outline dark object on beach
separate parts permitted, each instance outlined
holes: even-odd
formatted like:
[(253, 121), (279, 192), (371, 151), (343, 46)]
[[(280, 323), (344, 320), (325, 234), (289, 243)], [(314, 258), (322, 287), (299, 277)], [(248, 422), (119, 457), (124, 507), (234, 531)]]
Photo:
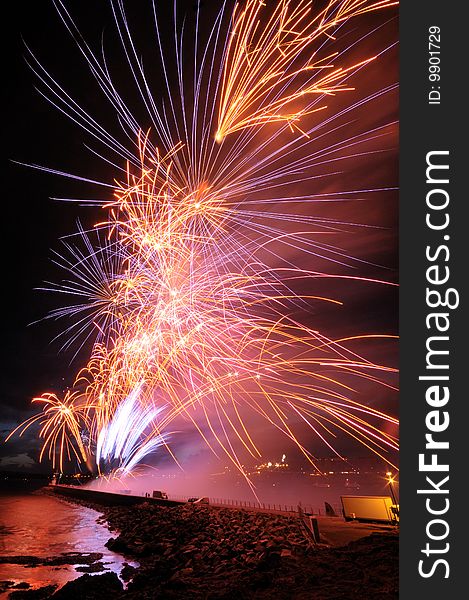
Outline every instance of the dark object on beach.
[(8, 599), (11, 600), (45, 600), (51, 597), (53, 593), (56, 589), (58, 585), (49, 585), (33, 590), (27, 590), (15, 591), (9, 594)]
[(129, 563), (124, 563), (124, 565), (121, 571), (120, 576), (123, 581), (127, 582), (131, 580), (134, 576), (137, 570), (134, 566), (127, 564)]
[(120, 535), (118, 538), (111, 537), (104, 545), (110, 550), (114, 552), (125, 554), (129, 552), (129, 548), (128, 545)]
[(2, 594), (9, 590), (9, 591), (22, 590), (27, 590), (32, 586), (27, 582), (22, 582), (16, 583), (10, 580), (4, 580), (0, 582), (0, 594)]
[(337, 516), (332, 506), (327, 502), (325, 502), (325, 508), (326, 516)]
[(102, 572), (107, 570), (103, 562), (97, 562), (90, 565), (74, 567), (77, 572), (88, 573), (95, 573)]
[(123, 585), (115, 573), (108, 573), (101, 575), (90, 575), (86, 574), (81, 577), (66, 584), (51, 597), (55, 600), (114, 600), (123, 590)]
[(168, 497), (167, 493), (162, 491), (156, 490), (154, 490), (152, 494), (152, 497), (156, 499), (168, 499)]
[(12, 564), (23, 565), (29, 567), (36, 567), (42, 565), (50, 566), (73, 565), (90, 565), (102, 559), (103, 555), (102, 553), (92, 553), (66, 552), (56, 556), (40, 558), (33, 556), (24, 555), (16, 556), (0, 556), (0, 564)]

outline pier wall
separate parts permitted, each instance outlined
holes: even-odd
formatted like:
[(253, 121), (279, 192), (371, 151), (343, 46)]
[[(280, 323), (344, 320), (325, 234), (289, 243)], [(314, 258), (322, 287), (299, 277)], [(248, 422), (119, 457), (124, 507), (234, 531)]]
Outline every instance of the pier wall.
[(100, 491), (78, 486), (58, 485), (49, 485), (48, 488), (57, 494), (95, 503), (108, 506), (120, 506), (140, 504), (144, 502), (147, 502), (162, 506), (170, 507), (185, 504), (183, 501), (150, 498), (139, 495), (125, 494)]

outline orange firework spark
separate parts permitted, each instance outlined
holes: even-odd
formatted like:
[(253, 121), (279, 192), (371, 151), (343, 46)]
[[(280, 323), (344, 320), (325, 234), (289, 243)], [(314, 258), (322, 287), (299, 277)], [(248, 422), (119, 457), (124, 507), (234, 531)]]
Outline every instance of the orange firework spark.
[(82, 430), (86, 429), (89, 425), (87, 414), (87, 408), (82, 395), (77, 391), (68, 390), (62, 400), (55, 393), (44, 393), (41, 397), (37, 397), (32, 400), (33, 403), (39, 403), (43, 405), (42, 412), (29, 418), (10, 433), (7, 440), (18, 431), (20, 436), (34, 424), (38, 423), (42, 426), (38, 435), (45, 440), (40, 455), (40, 461), (46, 452), (54, 468), (58, 467), (62, 472), (65, 459), (71, 460), (74, 456), (79, 462), (87, 462), (88, 457), (82, 439)]
[[(330, 0), (327, 6), (315, 16), (311, 14), (311, 2), (304, 0), (297, 2), (286, 0), (276, 3), (275, 8), (265, 26), (261, 28), (262, 11), (267, 4), (261, 0), (249, 0), (244, 4), (236, 4), (233, 14), (233, 23), (226, 52), (220, 96), (218, 123), (215, 139), (220, 142), (231, 133), (267, 123), (284, 122), (304, 133), (296, 123), (306, 114), (324, 109), (325, 105), (288, 110), (289, 106), (309, 95), (315, 95), (321, 99), (335, 93), (355, 89), (343, 83), (348, 76), (376, 57), (371, 57), (347, 67), (335, 67), (333, 63), (338, 53), (333, 53), (323, 56), (323, 44), (317, 44), (319, 49), (314, 49), (314, 44), (328, 38), (333, 39), (333, 32), (341, 24), (361, 14), (389, 7), (398, 4), (389, 0), (372, 3), (361, 0)], [(305, 52), (308, 56), (301, 67), (297, 63)]]

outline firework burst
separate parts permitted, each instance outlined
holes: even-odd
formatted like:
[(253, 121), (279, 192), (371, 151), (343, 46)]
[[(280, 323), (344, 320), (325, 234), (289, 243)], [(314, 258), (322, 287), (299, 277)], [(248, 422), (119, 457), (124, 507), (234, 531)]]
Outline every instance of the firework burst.
[[(96, 238), (81, 229), (82, 250), (70, 242), (58, 260), (70, 276), (61, 284), (49, 284), (46, 289), (78, 297), (80, 301), (52, 312), (51, 317), (69, 316), (73, 322), (64, 332), (66, 347), (95, 336), (91, 356), (62, 402), (53, 394), (43, 395), (44, 410), (15, 430), (22, 433), (36, 422), (42, 425), (43, 448), (62, 470), (64, 457), (95, 463), (101, 473), (129, 474), (147, 455), (164, 446), (170, 453), (168, 430), (178, 422), (188, 423), (216, 454), (223, 451), (242, 472), (242, 451), (259, 458), (263, 454), (249, 424), (253, 418), (288, 437), (313, 465), (312, 437), (334, 450), (334, 437), (347, 434), (381, 457), (397, 449), (397, 437), (386, 430), (397, 426), (397, 419), (356, 400), (351, 377), (393, 387), (382, 378), (395, 370), (365, 359), (352, 350), (356, 341), (379, 336), (360, 335), (331, 340), (296, 315), (316, 303), (342, 304), (335, 298), (313, 293), (315, 281), (334, 278), (378, 284), (386, 282), (301, 268), (284, 254), (296, 253), (342, 265), (357, 264), (354, 258), (337, 247), (318, 241), (321, 235), (340, 230), (344, 223), (313, 215), (303, 208), (326, 199), (323, 194), (300, 196), (291, 191), (297, 184), (321, 177), (321, 164), (341, 160), (366, 142), (385, 135), (381, 127), (320, 146), (337, 119), (390, 91), (375, 92), (324, 120), (315, 119), (331, 95), (353, 89), (348, 81), (375, 56), (343, 64), (343, 53), (328, 49), (349, 19), (395, 5), (390, 1), (334, 0), (314, 15), (306, 2), (279, 2), (263, 17), (264, 3), (250, 0), (235, 5), (226, 40), (221, 34), (226, 8), (219, 12), (202, 53), (199, 46), (197, 17), (192, 88), (183, 82), (183, 34), (176, 45), (179, 98), (173, 93), (163, 53), (155, 5), (153, 9), (169, 102), (159, 109), (137, 55), (122, 2), (112, 4), (115, 21), (131, 72), (153, 126), (144, 133), (112, 82), (106, 63), (98, 60), (80, 35), (64, 4), (58, 0), (56, 7), (133, 144), (128, 149), (71, 99), (31, 54), (30, 61), (51, 101), (108, 149), (124, 175), (113, 183), (114, 198), (100, 202), (104, 216), (96, 225)], [(295, 292), (297, 281), (308, 281), (309, 294)]]

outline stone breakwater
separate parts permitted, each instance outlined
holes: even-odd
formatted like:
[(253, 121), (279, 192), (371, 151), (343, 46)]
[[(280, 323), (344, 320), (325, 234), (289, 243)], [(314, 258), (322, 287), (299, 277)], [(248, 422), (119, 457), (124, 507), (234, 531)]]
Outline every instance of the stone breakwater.
[[(138, 506), (101, 508), (102, 518), (114, 534), (106, 544), (111, 549), (139, 562), (140, 568), (124, 567), (120, 577), (129, 582), (126, 591), (115, 575), (111, 582), (111, 573), (96, 576), (85, 575), (63, 587), (52, 598), (88, 599), (157, 600), (246, 600), (250, 599), (303, 600), (393, 600), (398, 598), (398, 537), (391, 533), (374, 534), (340, 548), (331, 548), (324, 545), (313, 546), (303, 532), (297, 518), (279, 515), (190, 505), (167, 508), (144, 503)], [(11, 593), (12, 599), (27, 598), (28, 591)]]
[(111, 528), (122, 532), (108, 542), (109, 548), (135, 558), (141, 566), (134, 575), (126, 593), (127, 598), (138, 599), (162, 598), (207, 599), (309, 599), (351, 600), (365, 597), (370, 599), (389, 600), (397, 597), (398, 567), (397, 536), (383, 534), (370, 536), (339, 549), (312, 546), (302, 531), (298, 518), (269, 514), (189, 505), (170, 509), (143, 505), (132, 510), (109, 509), (104, 516)]

